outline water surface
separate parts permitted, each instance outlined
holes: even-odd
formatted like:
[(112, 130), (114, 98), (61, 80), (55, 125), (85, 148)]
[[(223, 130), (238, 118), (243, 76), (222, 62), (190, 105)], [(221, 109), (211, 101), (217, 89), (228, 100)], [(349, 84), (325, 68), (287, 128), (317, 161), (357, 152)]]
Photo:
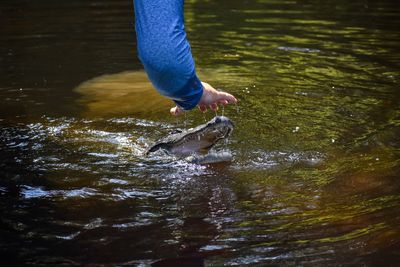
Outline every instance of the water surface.
[(240, 101), (238, 107), (228, 107), (218, 112), (230, 118), (237, 125), (227, 144), (220, 144), (216, 150), (228, 149), (234, 156), (233, 162), (202, 166), (163, 156), (144, 157), (144, 152), (158, 138), (177, 128), (195, 126), (215, 116), (192, 111), (184, 118), (172, 118), (167, 114), (171, 103), (158, 95), (151, 87), (136, 56), (132, 3), (125, 1), (70, 1), (66, 2), (6, 0), (0, 10), (0, 172), (1, 226), (0, 251), (3, 261), (9, 265), (67, 265), (200, 266), (339, 265), (394, 266), (400, 261), (400, 97), (398, 87), (400, 76), (399, 4), (395, 1), (266, 1), (186, 1), (185, 14), (186, 26), (199, 74), (204, 81), (236, 95)]

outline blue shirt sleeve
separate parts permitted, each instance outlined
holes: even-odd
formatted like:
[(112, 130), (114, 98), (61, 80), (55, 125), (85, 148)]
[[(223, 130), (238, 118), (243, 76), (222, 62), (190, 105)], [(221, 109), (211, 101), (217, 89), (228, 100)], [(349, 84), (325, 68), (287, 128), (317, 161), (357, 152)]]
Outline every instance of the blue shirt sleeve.
[(163, 95), (172, 99), (180, 107), (186, 110), (192, 109), (198, 104), (203, 92), (203, 87), (199, 79), (196, 74), (195, 66), (190, 47), (185, 31), (183, 13), (184, 0), (134, 0), (135, 16), (135, 25), (139, 58), (144, 66), (149, 78), (156, 89)]

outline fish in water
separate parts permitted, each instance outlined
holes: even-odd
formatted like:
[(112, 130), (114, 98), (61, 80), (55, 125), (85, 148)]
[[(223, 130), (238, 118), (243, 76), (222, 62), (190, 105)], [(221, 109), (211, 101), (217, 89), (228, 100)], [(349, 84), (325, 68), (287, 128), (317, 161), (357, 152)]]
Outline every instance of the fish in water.
[[(157, 141), (147, 152), (147, 155), (160, 149), (168, 153), (182, 157), (186, 157), (195, 155), (199, 153), (207, 151), (219, 141), (227, 138), (233, 130), (234, 126), (231, 120), (224, 116), (215, 116), (213, 119), (206, 123), (190, 129), (176, 132), (165, 137)], [(201, 162), (200, 158), (197, 158), (196, 162)], [(223, 160), (226, 161), (226, 154)], [(209, 160), (209, 156), (207, 158), (207, 163)]]

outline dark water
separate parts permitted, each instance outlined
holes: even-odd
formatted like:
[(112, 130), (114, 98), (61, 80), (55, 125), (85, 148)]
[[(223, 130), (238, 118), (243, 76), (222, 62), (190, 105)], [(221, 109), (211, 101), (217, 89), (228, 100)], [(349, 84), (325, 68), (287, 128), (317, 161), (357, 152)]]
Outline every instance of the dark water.
[[(67, 265), (200, 266), (337, 265), (396, 266), (400, 260), (400, 36), (399, 1), (275, 1), (259, 0), (186, 1), (186, 26), (199, 73), (204, 81), (235, 94), (240, 100), (238, 107), (227, 107), (223, 112), (235, 122), (236, 128), (227, 145), (234, 157), (233, 162), (208, 166), (201, 166), (165, 157), (144, 157), (143, 152), (155, 139), (184, 124), (184, 118), (173, 119), (167, 114), (171, 103), (161, 98), (149, 87), (136, 56), (132, 3), (128, 1), (18, 1), (4, 0), (0, 8), (0, 249), (2, 265)], [(188, 127), (204, 122), (204, 116), (193, 110), (187, 116)]]

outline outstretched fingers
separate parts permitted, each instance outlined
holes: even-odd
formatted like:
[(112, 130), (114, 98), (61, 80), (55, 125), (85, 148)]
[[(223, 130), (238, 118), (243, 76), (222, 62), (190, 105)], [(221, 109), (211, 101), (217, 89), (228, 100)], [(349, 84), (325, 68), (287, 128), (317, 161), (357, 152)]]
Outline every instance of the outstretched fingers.
[[(220, 105), (224, 106), (229, 104), (233, 104), (237, 103), (237, 99), (232, 95), (228, 93), (214, 89), (212, 86), (206, 83), (202, 82), (203, 86), (203, 94), (198, 104), (198, 107), (202, 113), (206, 112), (209, 109), (215, 111), (215, 112), (219, 109), (218, 105)], [(170, 109), (170, 113), (175, 116), (180, 114), (184, 112), (182, 109), (176, 106)]]
[(237, 99), (232, 95), (228, 93), (220, 91), (218, 93), (217, 101), (221, 103), (222, 101), (226, 104), (230, 104), (237, 103)]
[(222, 94), (222, 95), (217, 98), (215, 102), (208, 105), (203, 105), (205, 104), (199, 105), (199, 107), (200, 111), (204, 113), (207, 112), (207, 109), (214, 110), (212, 111), (217, 111), (219, 108), (218, 104), (223, 106), (227, 105), (231, 103), (235, 103), (238, 101), (232, 95), (225, 93)]
[(224, 106), (230, 103), (225, 99), (221, 99), (223, 100), (219, 100), (218, 103)]
[(218, 104), (217, 103), (213, 103), (210, 105), (210, 109), (214, 111), (217, 111), (218, 109)]
[(199, 108), (201, 112), (205, 113), (207, 111), (207, 107), (204, 105), (199, 105)]

